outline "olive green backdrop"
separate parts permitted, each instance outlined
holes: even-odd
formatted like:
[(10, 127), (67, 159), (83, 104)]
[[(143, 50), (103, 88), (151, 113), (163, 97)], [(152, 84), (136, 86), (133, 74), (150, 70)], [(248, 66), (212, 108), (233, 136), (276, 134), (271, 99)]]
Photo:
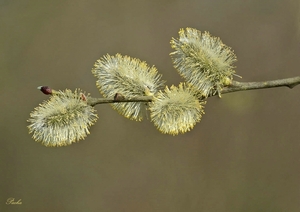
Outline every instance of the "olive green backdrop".
[[(39, 103), (48, 98), (35, 88), (40, 85), (48, 85), (56, 89), (71, 89), (80, 88), (96, 97), (100, 95), (95, 85), (95, 79), (91, 72), (94, 62), (103, 55), (120, 53), (145, 60), (150, 65), (155, 65), (168, 85), (177, 84), (182, 80), (172, 66), (169, 54), (172, 50), (169, 43), (171, 37), (178, 37), (178, 29), (186, 27), (193, 27), (221, 38), (223, 42), (234, 49), (238, 58), (237, 73), (243, 77), (240, 81), (255, 81), (297, 76), (300, 72), (300, 1), (272, 0), (246, 0), (152, 1), (65, 0), (47, 1), (21, 1), (1, 0), (0, 5), (0, 67), (1, 131), (0, 154), (1, 174), (0, 211), (107, 211), (144, 212), (161, 211), (168, 212), (211, 211), (246, 212), (261, 211), (265, 212), (300, 211), (300, 135), (299, 130), (300, 86), (293, 89), (281, 88), (233, 93), (217, 97), (209, 98), (202, 121), (190, 132), (177, 136), (162, 135), (147, 119), (141, 123), (128, 120), (120, 116), (107, 105), (96, 106), (99, 116), (98, 123), (91, 128), (91, 133), (85, 140), (67, 147), (47, 148), (31, 139), (27, 129), (29, 114)], [(22, 205), (6, 205), (7, 198), (21, 199)]]

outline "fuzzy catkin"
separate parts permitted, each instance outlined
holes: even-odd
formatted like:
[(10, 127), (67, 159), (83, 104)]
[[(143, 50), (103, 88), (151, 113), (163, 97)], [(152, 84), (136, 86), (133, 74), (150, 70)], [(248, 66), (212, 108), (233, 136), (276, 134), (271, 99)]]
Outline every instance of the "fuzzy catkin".
[[(96, 85), (105, 98), (113, 98), (117, 94), (121, 94), (124, 98), (129, 99), (142, 96), (151, 96), (155, 94), (164, 83), (161, 79), (161, 75), (159, 74), (154, 66), (150, 67), (144, 62), (138, 59), (120, 55), (121, 54), (116, 54), (115, 56), (107, 55), (97, 60), (92, 71), (92, 72), (97, 79)], [(146, 107), (146, 103), (134, 102), (129, 103), (117, 103), (110, 105), (122, 115), (132, 120), (140, 121), (143, 119)]]
[(207, 97), (218, 93), (220, 97), (222, 87), (230, 85), (235, 71), (233, 70), (234, 66), (232, 65), (236, 60), (236, 56), (232, 50), (222, 42), (219, 38), (211, 36), (207, 31), (203, 33), (193, 28), (188, 28), (179, 30), (179, 39), (172, 38), (171, 42), (171, 46), (175, 51), (170, 54), (174, 64), (174, 66), (182, 77)]
[(194, 127), (196, 123), (200, 121), (202, 116), (204, 113), (204, 105), (206, 102), (202, 100), (199, 100), (200, 98), (196, 91), (190, 86), (184, 83), (180, 83), (178, 87), (172, 85), (170, 88), (166, 87), (164, 91), (160, 91), (154, 96), (153, 100), (150, 104), (150, 112), (151, 120), (160, 132), (167, 134), (175, 135), (189, 131)]
[(95, 110), (92, 106), (88, 105), (86, 100), (83, 96), (81, 90), (75, 90), (74, 94), (71, 90), (66, 89), (65, 91), (58, 91), (57, 94), (51, 96), (50, 99), (42, 103), (31, 112), (29, 121), (29, 133), (31, 133), (34, 140), (41, 143), (46, 146), (64, 146), (72, 144), (74, 142), (84, 139), (89, 133), (89, 128), (97, 121), (98, 117)]

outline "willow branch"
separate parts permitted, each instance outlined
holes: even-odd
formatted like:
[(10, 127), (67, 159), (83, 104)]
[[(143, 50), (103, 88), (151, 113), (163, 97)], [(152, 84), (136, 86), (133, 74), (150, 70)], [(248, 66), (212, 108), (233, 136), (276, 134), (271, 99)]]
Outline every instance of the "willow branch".
[(253, 90), (258, 89), (262, 89), (280, 87), (287, 87), (291, 89), (297, 85), (300, 84), (300, 76), (297, 76), (297, 77), (281, 79), (277, 80), (270, 81), (254, 82), (240, 82), (234, 81), (231, 86), (224, 88), (221, 93), (224, 94), (239, 91)]
[[(279, 87), (287, 87), (291, 89), (295, 87), (296, 85), (300, 84), (300, 76), (296, 76), (298, 77), (288, 78), (282, 79), (269, 81), (255, 82), (241, 82), (233, 81), (232, 85), (231, 85), (227, 87), (223, 88), (221, 94), (225, 94), (239, 91), (243, 91), (259, 89), (263, 89)], [(115, 103), (124, 102), (151, 102), (153, 97), (149, 96), (140, 96), (142, 97), (138, 97), (130, 99), (125, 99), (119, 100), (104, 98), (89, 98), (88, 103), (92, 106), (94, 106), (98, 104)]]
[(150, 96), (141, 96), (136, 98), (126, 99), (118, 100), (106, 98), (89, 98), (88, 100), (88, 104), (92, 106), (94, 106), (98, 104), (116, 103), (125, 102), (150, 102), (152, 101), (152, 97)]

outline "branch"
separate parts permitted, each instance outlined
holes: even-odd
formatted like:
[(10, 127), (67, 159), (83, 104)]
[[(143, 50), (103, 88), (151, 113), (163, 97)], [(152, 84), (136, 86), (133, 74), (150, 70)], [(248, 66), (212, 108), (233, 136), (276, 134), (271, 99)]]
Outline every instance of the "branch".
[(221, 93), (224, 94), (238, 91), (242, 91), (258, 89), (262, 89), (278, 87), (283, 87), (285, 86), (291, 89), (297, 85), (300, 84), (300, 76), (297, 76), (297, 77), (282, 79), (270, 81), (256, 82), (240, 82), (234, 81), (231, 86), (224, 88)]
[(104, 98), (89, 98), (88, 100), (88, 104), (92, 106), (94, 106), (98, 104), (114, 103), (127, 102), (150, 102), (152, 101), (152, 97), (150, 96), (142, 96), (138, 97), (130, 99), (125, 99), (119, 100)]
[[(297, 85), (300, 84), (300, 76), (297, 76), (297, 77), (282, 79), (270, 81), (254, 82), (241, 82), (233, 81), (232, 85), (224, 88), (221, 93), (221, 94), (225, 94), (240, 91), (252, 90), (257, 89), (262, 89), (279, 87), (283, 87), (285, 86), (291, 89)], [(149, 96), (140, 96), (142, 97), (138, 97), (131, 99), (124, 99), (118, 100), (114, 99), (102, 98), (89, 98), (88, 100), (88, 104), (92, 106), (94, 106), (98, 104), (115, 103), (126, 102), (151, 102), (153, 97)]]

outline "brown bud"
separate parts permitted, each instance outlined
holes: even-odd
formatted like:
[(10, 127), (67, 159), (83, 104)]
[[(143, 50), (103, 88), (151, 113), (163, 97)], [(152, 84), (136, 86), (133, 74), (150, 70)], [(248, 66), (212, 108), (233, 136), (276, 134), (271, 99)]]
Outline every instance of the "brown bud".
[(87, 101), (87, 99), (84, 93), (80, 93), (81, 97), (81, 98), (83, 101)]
[(118, 93), (117, 92), (114, 96), (114, 100), (116, 101), (120, 101), (125, 99), (125, 98), (122, 94)]
[(46, 86), (40, 86), (36, 88), (38, 89), (42, 92), (47, 95), (51, 95), (52, 93), (52, 89), (50, 87)]

